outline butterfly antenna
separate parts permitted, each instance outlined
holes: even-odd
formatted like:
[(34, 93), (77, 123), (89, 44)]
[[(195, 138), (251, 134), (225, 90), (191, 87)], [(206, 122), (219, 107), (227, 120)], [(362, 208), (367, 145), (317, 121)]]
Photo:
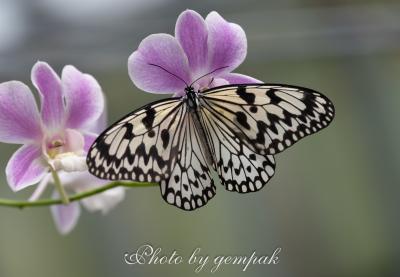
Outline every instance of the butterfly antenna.
[(214, 76), (210, 81), (208, 85), (209, 88), (210, 86), (213, 82), (214, 80)]
[(217, 71), (228, 67), (230, 66), (222, 66), (224, 67), (220, 67), (208, 73), (201, 76), (191, 83), (190, 87), (192, 87), (193, 84), (199, 80), (211, 74), (212, 74)]
[(171, 72), (159, 65), (155, 64), (149, 63), (149, 65), (157, 67), (172, 75), (183, 82), (188, 88), (189, 86), (182, 78), (175, 74)]

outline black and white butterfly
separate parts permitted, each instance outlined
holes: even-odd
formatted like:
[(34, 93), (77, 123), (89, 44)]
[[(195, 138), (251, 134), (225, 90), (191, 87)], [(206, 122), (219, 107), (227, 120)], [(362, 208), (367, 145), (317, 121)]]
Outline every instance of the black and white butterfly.
[(334, 106), (328, 98), (313, 90), (296, 86), (273, 84), (244, 84), (222, 86), (196, 93), (192, 87), (188, 85), (185, 97), (169, 98), (151, 103), (129, 114), (114, 124), (99, 136), (89, 150), (87, 161), (90, 173), (101, 178), (112, 180), (129, 180), (160, 183), (162, 197), (169, 203), (185, 210), (193, 210), (206, 204), (217, 193), (211, 174), (212, 169), (216, 171), (222, 184), (227, 190), (242, 193), (258, 191), (269, 181), (274, 174), (275, 164), (274, 155), (289, 147), (302, 138), (328, 126), (334, 117)]

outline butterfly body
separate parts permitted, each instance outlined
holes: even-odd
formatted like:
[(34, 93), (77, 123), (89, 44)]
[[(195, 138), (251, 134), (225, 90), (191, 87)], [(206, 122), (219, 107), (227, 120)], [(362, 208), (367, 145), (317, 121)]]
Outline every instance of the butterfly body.
[(216, 171), (222, 184), (227, 190), (242, 193), (258, 191), (274, 176), (275, 164), (274, 155), (289, 147), (302, 138), (327, 127), (334, 117), (334, 107), (328, 98), (313, 90), (295, 86), (272, 84), (249, 84), (247, 85), (230, 85), (218, 87), (201, 92), (195, 92), (193, 88), (188, 86), (184, 97), (160, 100), (145, 106), (127, 115), (101, 134), (90, 148), (87, 159), (89, 170), (92, 174), (104, 179), (158, 182), (164, 199), (169, 203), (185, 210), (192, 210), (204, 205), (215, 195), (216, 189), (211, 174), (212, 169)]
[(186, 94), (184, 97), (188, 106), (191, 109), (188, 111), (193, 112), (198, 112), (199, 106), (199, 102), (198, 95), (199, 94), (194, 91), (193, 87), (190, 86), (185, 89)]
[(206, 134), (204, 129), (201, 123), (201, 118), (200, 114), (201, 110), (201, 102), (199, 101), (199, 97), (200, 93), (196, 93), (193, 87), (189, 86), (185, 89), (186, 93), (183, 99), (184, 99), (187, 106), (188, 110), (192, 117), (193, 122), (196, 128), (199, 133), (199, 140), (204, 153), (205, 158), (207, 163), (210, 167), (214, 167), (213, 160), (210, 147), (206, 140)]

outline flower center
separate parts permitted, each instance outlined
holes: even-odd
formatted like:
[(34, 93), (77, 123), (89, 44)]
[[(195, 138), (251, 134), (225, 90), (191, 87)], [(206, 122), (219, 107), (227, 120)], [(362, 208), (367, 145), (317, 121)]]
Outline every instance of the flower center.
[(84, 138), (81, 133), (75, 130), (70, 129), (66, 129), (63, 133), (54, 135), (45, 140), (45, 144), (43, 146), (45, 154), (50, 165), (56, 170), (62, 170), (70, 172), (73, 171), (83, 171), (87, 169), (86, 162), (86, 154), (84, 150)]
[(64, 150), (62, 149), (65, 144), (65, 141), (61, 139), (53, 139), (55, 140), (51, 140), (47, 145), (47, 153), (50, 158), (53, 159)]

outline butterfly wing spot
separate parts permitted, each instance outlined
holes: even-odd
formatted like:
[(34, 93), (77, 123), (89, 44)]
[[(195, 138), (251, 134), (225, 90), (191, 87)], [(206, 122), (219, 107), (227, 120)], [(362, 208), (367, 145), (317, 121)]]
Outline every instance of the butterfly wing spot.
[(166, 149), (168, 145), (170, 138), (169, 131), (167, 129), (163, 129), (161, 132), (161, 137), (163, 148)]
[(250, 126), (247, 121), (247, 117), (245, 113), (240, 111), (238, 112), (236, 112), (236, 119), (239, 124), (246, 129), (250, 129)]
[(254, 104), (256, 96), (252, 93), (248, 91), (247, 91), (245, 86), (238, 86), (237, 91), (236, 91), (240, 98), (244, 100), (247, 104)]
[(143, 125), (145, 126), (147, 130), (151, 130), (153, 127), (153, 125), (155, 117), (156, 112), (154, 108), (150, 107), (147, 110), (146, 108), (145, 116), (142, 120)]
[(258, 111), (258, 110), (257, 106), (250, 106), (249, 109), (250, 112), (253, 113), (257, 113)]

